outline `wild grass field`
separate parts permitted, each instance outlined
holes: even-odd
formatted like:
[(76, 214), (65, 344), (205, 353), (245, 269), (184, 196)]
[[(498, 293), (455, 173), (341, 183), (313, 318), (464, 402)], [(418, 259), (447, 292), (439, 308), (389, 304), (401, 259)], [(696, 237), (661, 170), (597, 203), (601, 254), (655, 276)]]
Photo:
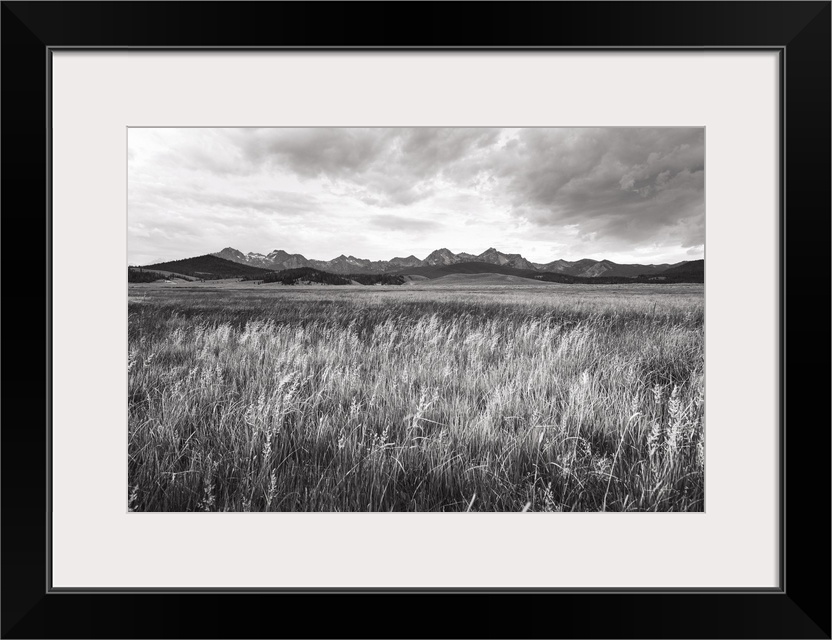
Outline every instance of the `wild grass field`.
[(704, 306), (702, 285), (597, 285), (398, 287), (297, 287), (237, 285), (130, 285), (129, 290), (129, 378), (128, 508), (139, 511), (704, 511)]

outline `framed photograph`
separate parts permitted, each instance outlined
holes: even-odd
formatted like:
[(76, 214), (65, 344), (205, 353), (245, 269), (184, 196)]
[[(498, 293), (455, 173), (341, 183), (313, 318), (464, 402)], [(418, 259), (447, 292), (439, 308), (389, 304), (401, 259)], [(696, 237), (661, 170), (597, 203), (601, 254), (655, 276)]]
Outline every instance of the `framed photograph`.
[[(195, 637), (432, 635), (432, 624), (421, 615), (402, 632), (358, 622), (356, 607), (411, 594), (456, 607), (490, 603), (487, 619), (461, 622), (449, 635), (575, 637), (830, 637), (829, 468), (828, 372), (830, 192), (830, 2), (660, 3), (2, 3), (5, 317), (3, 466), (2, 637)], [(302, 597), (332, 613), (288, 631), (239, 610), (292, 605)]]
[[(129, 128), (128, 133), (128, 506), (131, 512), (556, 512), (705, 512), (704, 355), (705, 128), (701, 127), (383, 127)], [(337, 255), (323, 260), (280, 248), (256, 252), (212, 245), (258, 246), (266, 236), (308, 255)]]

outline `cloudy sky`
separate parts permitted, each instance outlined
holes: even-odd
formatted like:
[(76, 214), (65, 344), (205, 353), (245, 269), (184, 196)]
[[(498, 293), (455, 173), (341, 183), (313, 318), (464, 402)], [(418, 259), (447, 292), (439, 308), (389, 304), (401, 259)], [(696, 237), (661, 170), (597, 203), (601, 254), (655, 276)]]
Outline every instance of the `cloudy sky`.
[(376, 128), (159, 129), (131, 128), (128, 134), (128, 263), (145, 264), (215, 252), (227, 247), (263, 253), (279, 249), (317, 259), (330, 259), (342, 254), (377, 260), (412, 255), (422, 258), (438, 247), (478, 254), (491, 247), (538, 262), (590, 258), (647, 264), (703, 258), (705, 213), (704, 188), (704, 128), (538, 128), (512, 129), (456, 128)]

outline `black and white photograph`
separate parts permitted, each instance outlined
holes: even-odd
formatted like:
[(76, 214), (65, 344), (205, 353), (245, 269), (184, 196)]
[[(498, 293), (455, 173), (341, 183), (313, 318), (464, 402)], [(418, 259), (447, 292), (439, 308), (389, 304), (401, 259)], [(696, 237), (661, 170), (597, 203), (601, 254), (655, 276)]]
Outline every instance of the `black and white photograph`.
[(127, 510), (134, 512), (705, 512), (705, 351), (704, 347), (705, 137), (704, 127), (394, 128), (135, 128), (127, 131), (128, 369)]

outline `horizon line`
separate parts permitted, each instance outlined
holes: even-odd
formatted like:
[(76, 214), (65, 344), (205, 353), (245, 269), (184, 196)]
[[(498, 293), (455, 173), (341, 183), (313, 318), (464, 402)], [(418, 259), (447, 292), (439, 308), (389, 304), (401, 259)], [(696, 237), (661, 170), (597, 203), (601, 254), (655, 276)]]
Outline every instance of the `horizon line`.
[[(478, 254), (473, 254), (466, 251), (455, 252), (445, 247), (435, 249), (426, 254), (424, 258), (420, 258), (414, 253), (404, 256), (397, 255), (391, 258), (383, 259), (370, 259), (344, 253), (329, 259), (310, 258), (304, 253), (297, 252), (293, 253), (283, 249), (274, 249), (266, 253), (262, 253), (254, 251), (246, 252), (231, 246), (227, 246), (217, 251), (205, 253), (199, 255), (219, 257), (217, 254), (228, 249), (239, 252), (245, 256), (252, 254), (265, 257), (274, 252), (281, 251), (290, 256), (300, 256), (307, 260), (322, 262), (330, 262), (339, 258), (352, 258), (358, 260), (373, 262), (389, 262), (396, 259), (403, 259), (414, 258), (421, 261), (426, 260), (429, 256), (438, 251), (447, 251), (456, 257), (463, 253), (477, 258), (491, 250), (509, 256), (517, 256), (534, 265), (545, 265), (560, 261), (570, 263), (575, 263), (584, 260), (592, 260), (596, 262), (609, 262), (615, 264), (640, 264), (648, 266), (676, 264), (698, 260), (704, 260), (704, 251), (702, 257), (680, 260), (675, 263), (667, 262), (656, 262), (646, 263), (634, 261), (624, 262), (618, 262), (605, 258), (580, 258), (573, 260), (558, 258), (544, 262), (536, 262), (524, 257), (522, 253), (511, 253), (505, 252), (492, 246)], [(155, 263), (142, 265), (128, 263), (128, 266), (148, 266), (192, 258), (199, 257), (191, 255), (180, 258), (168, 258)], [(477, 260), (467, 260), (467, 262), (474, 262)]]

